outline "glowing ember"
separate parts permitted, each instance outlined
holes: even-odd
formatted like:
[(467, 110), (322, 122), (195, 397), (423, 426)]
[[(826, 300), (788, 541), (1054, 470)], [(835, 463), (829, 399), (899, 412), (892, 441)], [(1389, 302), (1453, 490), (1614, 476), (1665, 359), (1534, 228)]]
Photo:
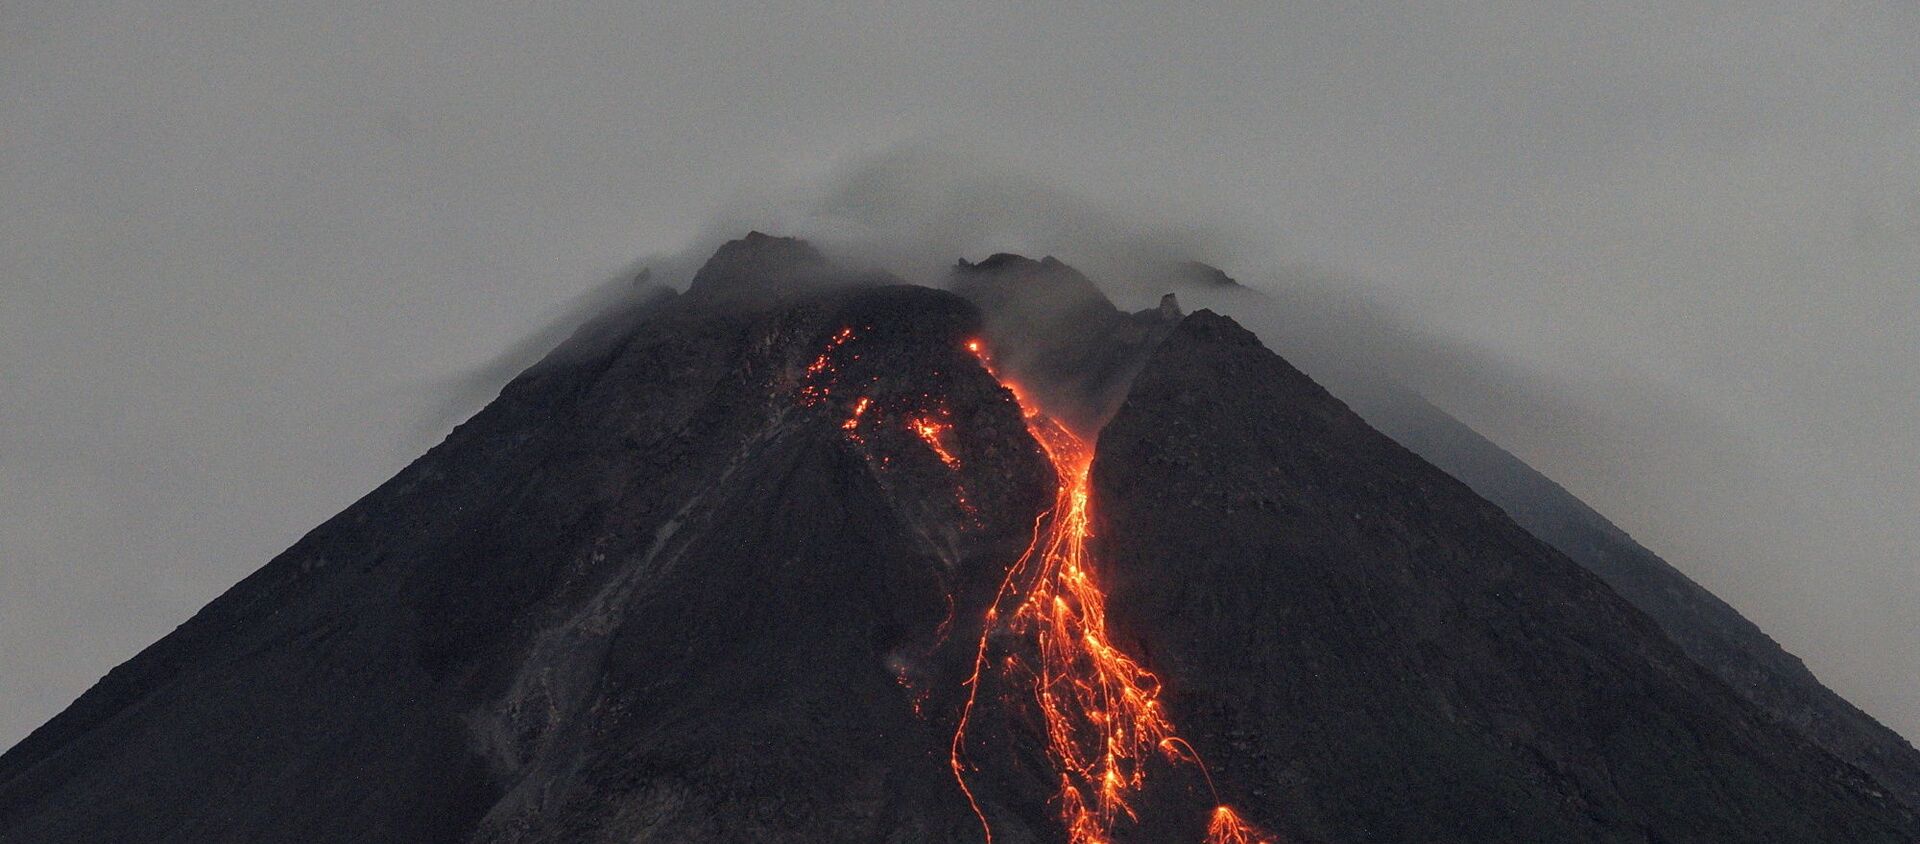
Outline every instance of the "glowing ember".
[(943, 437), (951, 431), (951, 424), (926, 416), (912, 418), (908, 423), (909, 428), (928, 445), (946, 466), (955, 469), (959, 468), (960, 462), (946, 447), (943, 442)]
[(1221, 805), (1215, 809), (1208, 830), (1207, 844), (1262, 844), (1270, 839), (1264, 838), (1263, 834), (1243, 820), (1229, 806)]
[(845, 327), (830, 338), (828, 345), (805, 369), (803, 382), (799, 392), (802, 404), (809, 406), (817, 405), (831, 396), (831, 385), (822, 381), (829, 381), (834, 374), (834, 356), (839, 349), (854, 339), (855, 333), (851, 327)]
[(842, 429), (848, 432), (848, 436), (859, 442), (857, 431), (862, 417), (871, 404), (871, 399), (867, 397), (861, 397), (855, 404), (849, 416), (841, 425)]
[[(1200, 762), (1188, 744), (1179, 738), (1159, 701), (1159, 679), (1112, 643), (1107, 630), (1105, 597), (1096, 582), (1088, 550), (1091, 449), (1079, 436), (1033, 409), (1017, 392), (1030, 431), (1054, 466), (1060, 483), (1053, 509), (1037, 524), (1034, 540), (1008, 571), (986, 615), (968, 685), (969, 691), (950, 750), (949, 762), (990, 843), (993, 832), (965, 779), (964, 739), (987, 659), (989, 636), (1004, 629), (1034, 644), (1037, 664), (1006, 660), (1000, 670), (1017, 681), (1025, 678), (1046, 726), (1048, 758), (1060, 778), (1056, 800), (1072, 844), (1105, 844), (1120, 819), (1138, 820), (1130, 801), (1144, 788), (1148, 759), (1156, 751), (1171, 762)], [(1262, 844), (1273, 841), (1222, 804), (1209, 823), (1208, 844)], [(968, 350), (980, 353), (979, 341), (969, 341)]]

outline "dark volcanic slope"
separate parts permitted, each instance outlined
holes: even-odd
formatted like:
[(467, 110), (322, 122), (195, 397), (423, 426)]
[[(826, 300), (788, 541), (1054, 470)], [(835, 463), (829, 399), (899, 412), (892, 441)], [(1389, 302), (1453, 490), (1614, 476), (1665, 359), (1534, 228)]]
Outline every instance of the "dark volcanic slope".
[[(1685, 652), (1727, 682), (1736, 692), (1842, 759), (1860, 767), (1913, 810), (1920, 811), (1920, 750), (1821, 684), (1806, 666), (1743, 616), (1556, 483), (1407, 388), (1379, 384), (1377, 373), (1351, 361), (1321, 360), (1315, 374), (1371, 424), (1504, 509), (1518, 524), (1600, 577), (1619, 594), (1654, 619)], [(1394, 330), (1377, 317), (1329, 311), (1327, 303), (1299, 299), (1282, 290), (1277, 301), (1240, 285), (1217, 268), (1194, 262), (1168, 274), (1168, 281), (1180, 289), (1213, 292), (1230, 289), (1238, 299), (1290, 309), (1298, 321), (1345, 317), (1347, 329), (1361, 336)]]
[[(1022, 544), (1054, 481), (1008, 394), (961, 347), (978, 329), (976, 312), (956, 296), (919, 288), (840, 288), (805, 245), (757, 235), (724, 248), (686, 296), (602, 319), (508, 387), (500, 399), (387, 484), (324, 525), (126, 665), (0, 759), (0, 842), (160, 841), (597, 841), (940, 840), (976, 827), (946, 768), (944, 728), (916, 718), (899, 678), (931, 644), (968, 572), (992, 580)], [(877, 425), (862, 448), (843, 436), (849, 396), (837, 384), (860, 384), (880, 422), (947, 401), (962, 467), (952, 471), (899, 425)], [(827, 375), (807, 370), (841, 327), (858, 328)], [(820, 290), (765, 306), (771, 280)]]
[(1113, 611), (1168, 679), (1174, 710), (1235, 801), (1260, 820), (1299, 839), (1339, 841), (1913, 841), (1920, 828), (1898, 803), (1876, 794), (1866, 777), (1767, 718), (1682, 654), (1652, 623), (1589, 573), (1525, 532), (1497, 508), (1375, 430), (1229, 320), (1202, 311), (1184, 320), (1142, 369), (1128, 398), (1101, 436), (1095, 472), (1100, 544), (1108, 560)]
[(1520, 525), (1599, 576), (1618, 593), (1651, 616), (1686, 653), (1726, 681), (1736, 692), (1800, 731), (1822, 747), (1870, 774), (1910, 808), (1920, 811), (1920, 750), (1821, 684), (1807, 667), (1734, 609), (1663, 560), (1562, 487), (1441, 410), (1405, 390), (1378, 390), (1355, 395), (1356, 405), (1371, 423), (1506, 510)]

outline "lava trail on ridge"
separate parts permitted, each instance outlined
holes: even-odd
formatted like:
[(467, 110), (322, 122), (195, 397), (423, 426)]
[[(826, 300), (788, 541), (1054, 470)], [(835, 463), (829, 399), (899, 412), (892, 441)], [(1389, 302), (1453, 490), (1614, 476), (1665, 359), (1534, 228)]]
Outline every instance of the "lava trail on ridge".
[[(950, 750), (952, 772), (990, 843), (993, 829), (967, 781), (967, 731), (986, 671), (998, 672), (1011, 697), (1027, 691), (1032, 699), (1005, 701), (1015, 709), (1036, 709), (1044, 731), (1045, 755), (1059, 782), (1053, 799), (1071, 844), (1106, 844), (1121, 820), (1138, 820), (1132, 800), (1145, 787), (1150, 756), (1197, 766), (1213, 791), (1210, 775), (1192, 747), (1178, 735), (1159, 698), (1160, 679), (1112, 642), (1106, 623), (1106, 598), (1097, 581), (1097, 564), (1088, 551), (1092, 450), (1088, 440), (1049, 416), (994, 369), (980, 340), (965, 345), (1017, 400), (1031, 434), (1055, 469), (1058, 486), (1054, 505), (1037, 519), (1031, 544), (1007, 569), (984, 617)], [(1242, 819), (1229, 806), (1217, 804), (1208, 823), (1207, 844), (1258, 844), (1275, 840)], [(942, 440), (952, 423), (923, 413), (904, 422), (946, 466), (960, 462)], [(837, 333), (807, 372), (815, 377), (831, 370), (834, 355), (858, 336), (849, 328)], [(865, 395), (855, 400), (842, 427), (856, 444), (865, 444), (861, 431), (872, 401)], [(1012, 636), (1024, 646), (1021, 654), (990, 660), (991, 640), (1000, 635)], [(824, 399), (826, 389), (809, 383), (806, 396)]]

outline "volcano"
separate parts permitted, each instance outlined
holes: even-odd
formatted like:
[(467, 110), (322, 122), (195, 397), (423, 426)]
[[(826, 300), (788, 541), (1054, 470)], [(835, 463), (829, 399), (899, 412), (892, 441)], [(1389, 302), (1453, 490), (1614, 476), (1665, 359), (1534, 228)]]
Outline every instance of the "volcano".
[(1920, 841), (1920, 822), (1888, 778), (1702, 665), (1664, 624), (1471, 488), (1377, 429), (1226, 316), (1162, 307), (1126, 314), (1065, 263), (1003, 254), (957, 265), (946, 291), (837, 266), (803, 241), (753, 234), (722, 247), (682, 292), (659, 289), (593, 319), (425, 455), (104, 679), (0, 759), (0, 841), (805, 842), (1887, 841)]

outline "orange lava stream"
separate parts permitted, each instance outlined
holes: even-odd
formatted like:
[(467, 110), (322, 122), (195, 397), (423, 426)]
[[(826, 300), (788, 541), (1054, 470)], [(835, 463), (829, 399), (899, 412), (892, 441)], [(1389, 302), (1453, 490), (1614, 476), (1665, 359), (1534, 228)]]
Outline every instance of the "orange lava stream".
[[(1109, 844), (1118, 823), (1139, 820), (1131, 801), (1144, 789), (1149, 760), (1156, 752), (1172, 763), (1190, 763), (1199, 768), (1212, 792), (1211, 776), (1193, 748), (1178, 735), (1160, 703), (1160, 680), (1112, 642), (1107, 629), (1105, 596), (1098, 585), (1089, 551), (1092, 447), (1076, 433), (1042, 414), (1010, 384), (1029, 430), (1054, 467), (1059, 484), (1053, 508), (1037, 517), (1031, 543), (1007, 571), (987, 611), (949, 755), (953, 773), (991, 844), (993, 830), (967, 781), (966, 732), (989, 660), (989, 640), (1004, 632), (1032, 646), (994, 666), (1010, 689), (1029, 688), (1046, 732), (1046, 756), (1060, 779), (1055, 800), (1071, 844)], [(800, 404), (811, 407), (829, 403), (840, 386), (837, 358), (857, 336), (850, 326), (831, 336), (825, 348), (804, 370), (798, 392)], [(961, 461), (947, 446), (954, 427), (944, 402), (930, 401), (910, 410), (904, 424), (951, 470), (959, 470)], [(1278, 840), (1251, 825), (1219, 800), (1216, 792), (1205, 844), (1274, 844)], [(853, 444), (869, 446), (862, 430), (900, 417), (901, 408), (879, 407), (870, 397), (860, 396), (839, 425)], [(904, 672), (897, 676), (918, 715), (926, 693), (915, 690)], [(997, 378), (979, 340), (969, 340), (965, 345)], [(948, 614), (936, 637), (944, 641), (952, 621), (951, 595)], [(963, 486), (956, 491), (963, 511), (974, 513)], [(889, 456), (879, 455), (878, 466), (887, 466)]]
[(1209, 824), (1207, 844), (1261, 844), (1270, 840), (1262, 833), (1242, 819), (1227, 805), (1219, 805), (1215, 810)]
[(947, 468), (958, 469), (960, 462), (957, 457), (950, 452), (941, 439), (951, 430), (951, 424), (928, 416), (922, 416), (911, 419), (908, 424), (909, 428), (926, 443)]
[[(1027, 681), (1045, 725), (1048, 759), (1060, 778), (1056, 801), (1071, 844), (1107, 844), (1121, 819), (1138, 820), (1130, 801), (1144, 788), (1149, 758), (1156, 752), (1172, 762), (1192, 762), (1206, 770), (1188, 744), (1178, 737), (1159, 700), (1160, 680), (1112, 642), (1107, 629), (1105, 595), (1097, 584), (1088, 550), (1092, 450), (1085, 440), (1034, 408), (1015, 391), (1031, 432), (1055, 468), (1059, 481), (1054, 507), (1036, 523), (1034, 539), (1008, 571), (986, 615), (961, 716), (949, 752), (953, 771), (991, 844), (992, 830), (966, 781), (965, 734), (987, 662), (989, 638), (1000, 630), (1034, 643), (1035, 665), (1007, 658), (999, 669)], [(1230, 807), (1218, 805), (1209, 821), (1207, 844), (1269, 844), (1273, 839), (1241, 819)], [(980, 353), (976, 340), (967, 348)]]

